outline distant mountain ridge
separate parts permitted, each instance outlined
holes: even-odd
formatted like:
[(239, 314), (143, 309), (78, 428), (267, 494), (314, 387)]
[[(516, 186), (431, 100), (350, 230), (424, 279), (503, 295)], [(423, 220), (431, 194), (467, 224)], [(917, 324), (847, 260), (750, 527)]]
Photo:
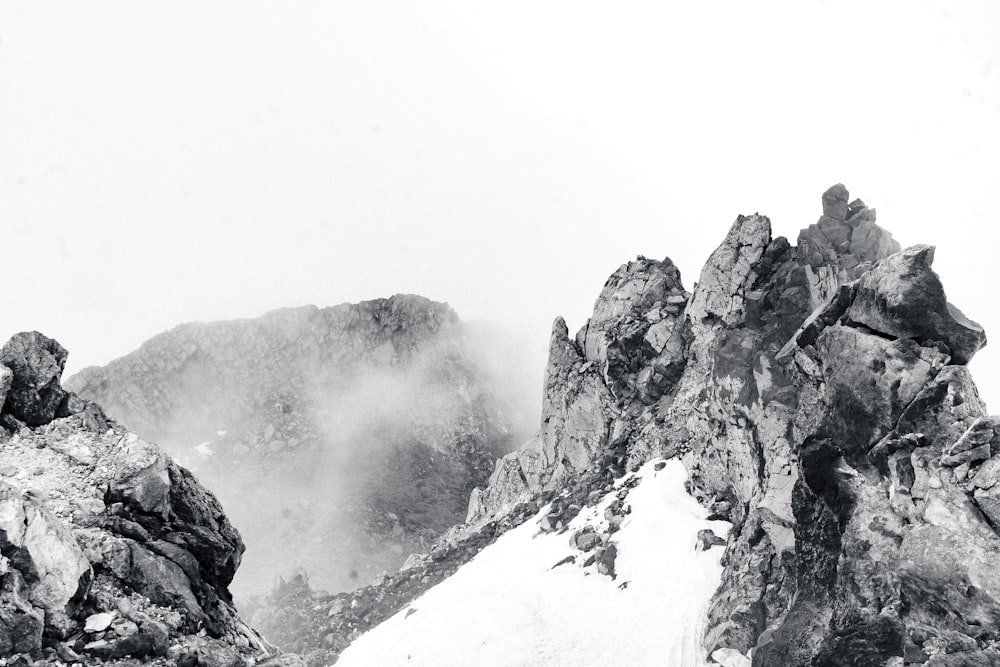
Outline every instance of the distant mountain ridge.
[[(216, 491), (251, 548), (235, 591), (262, 592), (294, 566), (306, 567), (314, 582), (329, 588), (350, 588), (384, 570), (395, 570), (410, 551), (426, 548), (444, 529), (463, 518), (470, 490), (487, 479), (496, 458), (514, 445), (505, 413), (456, 313), (447, 305), (414, 295), (399, 296), (325, 308), (309, 306), (271, 311), (260, 318), (180, 325), (147, 341), (138, 350), (103, 367), (86, 368), (65, 383), (80, 395), (103, 404), (108, 413), (178, 456)], [(300, 546), (290, 559), (287, 544)]]

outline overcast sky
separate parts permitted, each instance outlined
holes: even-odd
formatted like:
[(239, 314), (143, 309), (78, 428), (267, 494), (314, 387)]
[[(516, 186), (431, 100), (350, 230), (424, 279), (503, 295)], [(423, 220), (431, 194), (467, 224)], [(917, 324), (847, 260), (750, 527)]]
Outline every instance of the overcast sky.
[[(311, 304), (323, 306), (407, 292), (449, 302), (464, 319), (492, 319), (527, 335), (530, 355), (542, 355), (553, 317), (565, 315), (573, 332), (583, 323), (608, 274), (637, 253), (676, 261), (690, 290), (703, 262), (739, 213), (766, 213), (778, 235), (793, 237), (820, 214), (820, 192), (837, 181), (865, 200), (904, 246), (922, 242), (938, 245), (936, 267), (953, 302), (999, 337), (995, 232), (1000, 210), (1000, 2), (587, 3), (563, 2), (146, 3), (130, 2), (0, 3), (0, 337), (31, 328), (55, 337), (70, 350), (69, 372), (125, 354), (153, 335), (184, 321), (256, 316), (277, 307)], [(1000, 352), (987, 347), (972, 365), (987, 402), (1000, 408)]]

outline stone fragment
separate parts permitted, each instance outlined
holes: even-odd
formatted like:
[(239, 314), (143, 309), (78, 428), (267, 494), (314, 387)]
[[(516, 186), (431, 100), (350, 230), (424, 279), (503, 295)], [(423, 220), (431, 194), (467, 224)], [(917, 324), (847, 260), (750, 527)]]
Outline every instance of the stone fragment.
[(751, 660), (744, 655), (733, 649), (729, 648), (721, 648), (712, 652), (711, 657), (713, 661), (722, 667), (751, 667)]
[(85, 622), (84, 631), (88, 633), (98, 633), (103, 632), (108, 629), (117, 617), (117, 612), (103, 612), (89, 615)]
[(696, 549), (699, 551), (704, 551), (709, 549), (714, 546), (725, 546), (727, 541), (723, 538), (718, 536), (710, 529), (703, 529), (698, 531), (697, 538)]
[(0, 656), (22, 653), (31, 653), (41, 649), (44, 624), (44, 611), (32, 605), (26, 598), (26, 587), (19, 571), (11, 570), (0, 576)]
[(598, 571), (602, 574), (615, 579), (616, 575), (615, 564), (617, 556), (617, 548), (615, 544), (610, 544), (596, 552), (596, 560)]
[(600, 538), (596, 533), (590, 532), (586, 532), (575, 537), (575, 546), (582, 551), (587, 552), (598, 546), (601, 542)]

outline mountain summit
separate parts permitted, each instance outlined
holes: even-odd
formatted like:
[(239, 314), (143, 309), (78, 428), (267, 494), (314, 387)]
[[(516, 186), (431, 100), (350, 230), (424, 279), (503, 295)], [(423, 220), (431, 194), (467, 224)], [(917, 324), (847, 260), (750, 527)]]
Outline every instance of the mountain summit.
[[(446, 533), (431, 551), (383, 584), (327, 601), (315, 621), (334, 650), (353, 639), (343, 664), (460, 664), (447, 650), (454, 640), (480, 648), (462, 664), (505, 664), (504, 644), (489, 626), (457, 620), (481, 617), (449, 592), (454, 579), (485, 588), (477, 563), (503, 552), (505, 560), (530, 559), (558, 534), (565, 558), (534, 564), (531, 592), (511, 583), (495, 594), (529, 599), (536, 619), (519, 641), (534, 642), (539, 664), (561, 664), (559, 655), (621, 655), (644, 664), (654, 656), (681, 656), (679, 664), (772, 667), (855, 665), (1000, 665), (1000, 578), (995, 567), (1000, 554), (1000, 418), (987, 416), (966, 364), (986, 342), (983, 329), (946, 300), (929, 245), (902, 249), (876, 221), (875, 213), (837, 184), (822, 195), (823, 215), (799, 234), (797, 245), (771, 235), (770, 221), (763, 215), (740, 216), (707, 262), (693, 291), (687, 291), (673, 262), (639, 258), (615, 270), (597, 300), (591, 320), (573, 337), (559, 318), (552, 331), (541, 430), (524, 447), (501, 458), (487, 484), (472, 493), (467, 523)], [(679, 564), (675, 578), (710, 567), (701, 561), (670, 556), (675, 539), (716, 557), (714, 592), (661, 599), (662, 609), (637, 601), (630, 631), (605, 632), (600, 609), (626, 615), (630, 605), (613, 606), (611, 591), (587, 583), (594, 575), (618, 582), (622, 601), (639, 582), (661, 582), (663, 595), (675, 595), (638, 552), (661, 550), (663, 567)], [(644, 486), (657, 483), (663, 458), (684, 464), (687, 490), (705, 508), (688, 523), (660, 529), (661, 543), (641, 536), (656, 514)], [(595, 613), (573, 616), (593, 630), (572, 635), (579, 644), (563, 648), (548, 619), (582, 607)], [(578, 594), (549, 609), (533, 606), (569, 575), (579, 578)], [(664, 620), (671, 604), (687, 605), (685, 615), (704, 622), (671, 626)], [(690, 652), (691, 632), (702, 651)], [(435, 600), (452, 600), (447, 614)]]

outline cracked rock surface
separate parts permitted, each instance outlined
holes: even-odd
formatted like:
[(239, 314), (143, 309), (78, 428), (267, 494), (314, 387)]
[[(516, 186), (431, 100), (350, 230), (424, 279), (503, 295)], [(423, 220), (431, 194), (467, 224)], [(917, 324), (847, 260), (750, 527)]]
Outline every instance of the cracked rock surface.
[(272, 648), (239, 618), (228, 589), (245, 547), (214, 496), (160, 449), (106, 418), (100, 407), (64, 391), (58, 384), (67, 353), (58, 343), (36, 332), (17, 334), (1, 351), (0, 385), (8, 387), (0, 420), (0, 660), (43, 660), (47, 664), (134, 660), (175, 664), (235, 666), (277, 660), (294, 665), (294, 658), (274, 658)]

